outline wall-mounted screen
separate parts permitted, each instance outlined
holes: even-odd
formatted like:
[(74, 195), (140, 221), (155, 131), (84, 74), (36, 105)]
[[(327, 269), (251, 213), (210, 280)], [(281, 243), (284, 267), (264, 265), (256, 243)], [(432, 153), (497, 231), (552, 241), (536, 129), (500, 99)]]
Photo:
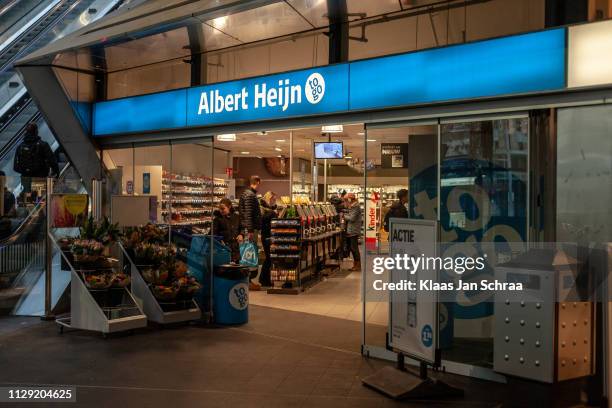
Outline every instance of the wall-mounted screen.
[(343, 159), (343, 142), (315, 142), (314, 151), (315, 149), (315, 159)]

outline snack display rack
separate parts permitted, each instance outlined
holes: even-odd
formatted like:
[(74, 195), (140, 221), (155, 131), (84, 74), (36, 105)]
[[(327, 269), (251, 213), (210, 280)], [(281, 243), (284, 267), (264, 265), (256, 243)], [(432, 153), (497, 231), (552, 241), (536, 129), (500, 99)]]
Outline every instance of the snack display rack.
[(88, 287), (85, 283), (85, 276), (84, 271), (75, 269), (72, 262), (60, 248), (55, 240), (50, 238), (61, 256), (63, 265), (68, 267), (71, 273), (71, 282), (70, 286), (71, 298), (70, 315), (56, 318), (56, 322), (62, 334), (65, 328), (101, 332), (105, 338), (110, 333), (135, 330), (147, 326), (147, 317), (128, 288), (129, 281), (124, 282), (126, 286), (99, 288)]
[(312, 271), (306, 260), (302, 251), (303, 246), (302, 235), (302, 227), (300, 218), (287, 218), (283, 219), (273, 219), (271, 223), (270, 254), (272, 263), (271, 273), (271, 279), (274, 284), (273, 288), (268, 289), (268, 293), (286, 293), (293, 292), (297, 293), (302, 287), (303, 281), (312, 275)]
[(121, 246), (124, 258), (127, 262), (130, 271), (132, 291), (134, 297), (136, 301), (141, 307), (148, 319), (153, 322), (160, 324), (169, 324), (196, 320), (201, 317), (201, 311), (194, 299), (190, 298), (184, 300), (176, 299), (166, 301), (158, 300), (154, 295), (151, 287), (144, 279), (141, 271), (142, 267), (137, 266), (123, 246)]
[(319, 280), (323, 269), (340, 244), (339, 240), (340, 232), (338, 221), (339, 218), (332, 206), (328, 204), (318, 204), (314, 205), (296, 205), (287, 210), (285, 218), (273, 219), (271, 224), (270, 253), (272, 263), (271, 276), (274, 286), (266, 292), (273, 294), (297, 294), (305, 289), (305, 287)]
[(228, 183), (223, 179), (200, 176), (190, 176), (164, 171), (162, 179), (162, 205), (161, 214), (166, 223), (175, 226), (189, 226), (193, 228), (195, 233), (207, 234), (211, 226), (213, 209), (227, 193)]

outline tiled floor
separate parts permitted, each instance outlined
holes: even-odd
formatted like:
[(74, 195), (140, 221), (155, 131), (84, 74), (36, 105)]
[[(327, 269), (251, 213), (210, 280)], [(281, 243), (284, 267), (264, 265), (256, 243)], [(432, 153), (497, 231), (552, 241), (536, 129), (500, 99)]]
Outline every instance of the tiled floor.
[[(465, 389), (466, 397), (446, 400), (399, 402), (391, 400), (363, 386), (360, 380), (390, 363), (362, 357), (359, 352), (361, 325), (356, 321), (254, 306), (250, 309), (250, 322), (244, 326), (231, 328), (185, 325), (161, 329), (152, 328), (140, 330), (132, 335), (114, 336), (106, 340), (97, 334), (78, 332), (59, 334), (54, 323), (34, 319), (25, 327), (0, 318), (0, 330), (6, 323), (10, 329), (0, 331), (0, 386), (17, 385), (76, 385), (77, 403), (65, 404), (71, 407), (239, 407), (331, 407), (335, 408), (362, 407), (506, 407), (549, 406), (554, 395), (541, 385), (510, 384), (504, 385), (441, 373), (434, 374), (446, 382)], [(18, 403), (16, 407), (40, 407), (44, 404)]]
[[(336, 273), (297, 295), (268, 294), (264, 291), (250, 293), (250, 304), (286, 310), (362, 322), (363, 308), (361, 286), (361, 273), (357, 272), (350, 273), (341, 271)], [(366, 311), (368, 324), (384, 326), (388, 325), (388, 302), (373, 302), (369, 296)], [(343, 268), (349, 269), (352, 262), (344, 262)]]

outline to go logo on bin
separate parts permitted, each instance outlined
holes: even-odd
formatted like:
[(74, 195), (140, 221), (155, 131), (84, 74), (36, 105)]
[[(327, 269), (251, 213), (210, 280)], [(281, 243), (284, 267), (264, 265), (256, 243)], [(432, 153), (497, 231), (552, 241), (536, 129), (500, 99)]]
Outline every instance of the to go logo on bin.
[(307, 78), (305, 86), (305, 93), (307, 101), (312, 104), (316, 104), (322, 100), (325, 93), (325, 81), (322, 75), (317, 72), (313, 73)]
[(232, 287), (229, 293), (229, 301), (233, 308), (237, 310), (245, 310), (248, 306), (248, 285), (245, 283), (238, 283)]

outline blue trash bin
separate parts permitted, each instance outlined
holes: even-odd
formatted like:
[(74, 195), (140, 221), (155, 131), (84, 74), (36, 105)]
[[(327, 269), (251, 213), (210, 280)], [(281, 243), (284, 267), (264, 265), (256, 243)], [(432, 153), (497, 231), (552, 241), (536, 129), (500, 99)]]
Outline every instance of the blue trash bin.
[(236, 325), (248, 323), (249, 272), (248, 268), (238, 265), (222, 265), (214, 269), (213, 280), (213, 307), (214, 319), (216, 323), (224, 325)]

